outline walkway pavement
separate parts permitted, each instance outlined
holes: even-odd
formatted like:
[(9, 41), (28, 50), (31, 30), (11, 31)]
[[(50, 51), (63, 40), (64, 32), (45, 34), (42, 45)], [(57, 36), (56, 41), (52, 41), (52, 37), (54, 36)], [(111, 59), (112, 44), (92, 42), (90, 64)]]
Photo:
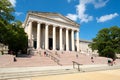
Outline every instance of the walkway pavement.
[(120, 69), (116, 70), (114, 70), (100, 71), (90, 72), (82, 73), (68, 74), (58, 75), (46, 76), (36, 77), (28, 78), (28, 80), (119, 80), (120, 78)]
[(120, 78), (120, 69), (116, 69), (118, 70), (113, 70), (99, 71), (92, 72), (78, 73), (68, 74), (54, 75), (45, 76), (31, 77), (25, 78), (11, 79), (7, 79), (10, 80), (119, 80)]
[(44, 67), (22, 67), (8, 68), (0, 68), (0, 73), (5, 73), (18, 72), (25, 72), (30, 71), (28, 72), (36, 71), (40, 71), (49, 70), (53, 70), (66, 69), (73, 69), (73, 67), (71, 66), (48, 66)]
[[(17, 72), (30, 72), (35, 71), (33, 72), (38, 71), (36, 72), (40, 71), (51, 70), (64, 70), (62, 69), (66, 70), (73, 69), (73, 68), (72, 64), (71, 66), (53, 66), (39, 67), (21, 67), (7, 68), (0, 68), (0, 73), (10, 73), (14, 72), (12, 73)], [(90, 69), (101, 68), (105, 68), (105, 70), (108, 66), (108, 68), (110, 67), (106, 64), (96, 64), (92, 65), (83, 65), (79, 67), (82, 69)], [(119, 65), (120, 66), (120, 64), (118, 65), (115, 65), (111, 67), (115, 67), (118, 66), (120, 69)], [(75, 67), (77, 70), (77, 65)]]
[[(13, 68), (0, 68), (1, 79), (4, 79), (3, 76), (5, 77), (6, 74), (7, 76), (9, 72), (11, 75), (15, 75), (16, 77), (17, 78), (13, 77), (15, 78), (7, 78), (5, 79), (7, 80), (49, 80), (47, 79), (52, 80), (57, 80), (55, 79), (60, 80), (80, 80), (78, 79), (83, 80), (116, 80), (120, 78), (120, 65), (109, 66), (105, 64), (98, 64), (100, 65), (96, 64), (98, 65), (83, 65), (80, 67), (82, 70), (83, 71), (79, 72), (78, 71), (73, 69), (73, 66), (55, 66), (39, 67), (23, 67), (19, 68), (21, 67)], [(39, 74), (37, 73), (39, 75), (35, 77), (35, 75), (33, 78), (34, 72), (40, 72)], [(22, 73), (24, 77), (22, 79), (22, 75), (21, 77), (18, 77), (16, 76), (20, 76), (21, 72), (22, 72)], [(108, 70), (110, 69), (119, 69), (117, 70)], [(70, 72), (69, 72), (66, 75), (67, 70), (68, 71), (70, 70)], [(27, 72), (28, 76), (26, 76), (23, 74), (26, 74)], [(111, 77), (112, 75), (113, 77), (109, 79), (109, 75)], [(47, 71), (46, 75), (42, 75), (46, 72)], [(96, 71), (98, 70), (105, 70), (103, 71)], [(19, 74), (19, 75), (16, 75), (16, 73)], [(103, 78), (104, 76), (105, 78), (105, 79)], [(71, 71), (72, 70), (72, 73)], [(54, 73), (51, 73), (52, 72)]]

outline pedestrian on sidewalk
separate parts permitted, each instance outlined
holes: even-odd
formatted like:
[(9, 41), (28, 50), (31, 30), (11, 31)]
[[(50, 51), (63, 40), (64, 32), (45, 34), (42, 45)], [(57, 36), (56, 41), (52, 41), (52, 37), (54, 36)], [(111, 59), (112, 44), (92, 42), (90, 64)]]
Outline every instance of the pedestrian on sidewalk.
[(94, 59), (92, 55), (91, 58), (91, 62), (94, 63)]
[(113, 57), (112, 62), (113, 65), (117, 63), (115, 63), (116, 58), (114, 58)]
[(46, 50), (44, 53), (44, 56), (46, 56)]
[(78, 59), (78, 54), (76, 54), (76, 58)]
[(16, 62), (17, 61), (16, 57), (13, 57), (13, 61)]

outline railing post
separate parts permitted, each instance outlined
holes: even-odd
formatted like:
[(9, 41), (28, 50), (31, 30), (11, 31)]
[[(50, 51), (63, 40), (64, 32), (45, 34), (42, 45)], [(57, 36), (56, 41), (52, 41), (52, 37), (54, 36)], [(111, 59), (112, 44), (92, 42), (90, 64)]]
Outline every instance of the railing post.
[(80, 64), (74, 61), (72, 61), (73, 63), (73, 68), (75, 68), (75, 63), (77, 66), (78, 71), (80, 71), (80, 65), (83, 65), (81, 64)]
[(80, 66), (79, 68), (80, 64), (78, 64), (78, 71), (80, 71)]
[(75, 68), (75, 62), (73, 60), (73, 68)]
[(58, 64), (59, 65), (63, 65), (59, 63), (59, 59), (57, 59), (57, 58), (50, 54), (49, 55), (48, 57), (52, 59), (50, 60), (52, 60)]

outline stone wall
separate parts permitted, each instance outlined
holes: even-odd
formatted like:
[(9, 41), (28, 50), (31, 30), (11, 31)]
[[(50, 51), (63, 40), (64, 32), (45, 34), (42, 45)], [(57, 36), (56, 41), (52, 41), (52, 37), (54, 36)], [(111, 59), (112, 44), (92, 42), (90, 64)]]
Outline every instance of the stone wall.
[(97, 50), (93, 51), (92, 50), (88, 45), (93, 42), (91, 41), (85, 40), (81, 40), (79, 41), (80, 53), (83, 54), (89, 55), (93, 55), (97, 56), (98, 55)]

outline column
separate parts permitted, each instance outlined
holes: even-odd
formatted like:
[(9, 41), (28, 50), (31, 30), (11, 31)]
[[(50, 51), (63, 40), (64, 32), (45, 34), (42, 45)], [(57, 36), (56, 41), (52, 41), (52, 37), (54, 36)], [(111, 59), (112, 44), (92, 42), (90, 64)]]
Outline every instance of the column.
[(68, 33), (68, 29), (66, 29), (66, 51), (69, 51), (69, 38)]
[(41, 28), (40, 25), (42, 24), (38, 23), (37, 26), (37, 49), (40, 49), (40, 39), (41, 35), (40, 37)]
[(79, 31), (77, 31), (76, 39), (77, 41), (77, 51), (79, 51)]
[(62, 28), (60, 26), (59, 36), (60, 34), (60, 50), (62, 50), (62, 39), (63, 41), (62, 36)]
[(48, 24), (46, 24), (45, 29), (45, 49), (48, 49)]
[(75, 49), (74, 40), (74, 33), (73, 29), (71, 34), (72, 46), (72, 51), (76, 50)]
[(29, 31), (28, 29), (29, 33), (29, 38), (28, 36), (29, 43), (29, 47), (33, 47), (32, 44), (32, 21), (30, 21), (29, 24)]
[(53, 26), (53, 50), (56, 50), (56, 28), (57, 27)]

